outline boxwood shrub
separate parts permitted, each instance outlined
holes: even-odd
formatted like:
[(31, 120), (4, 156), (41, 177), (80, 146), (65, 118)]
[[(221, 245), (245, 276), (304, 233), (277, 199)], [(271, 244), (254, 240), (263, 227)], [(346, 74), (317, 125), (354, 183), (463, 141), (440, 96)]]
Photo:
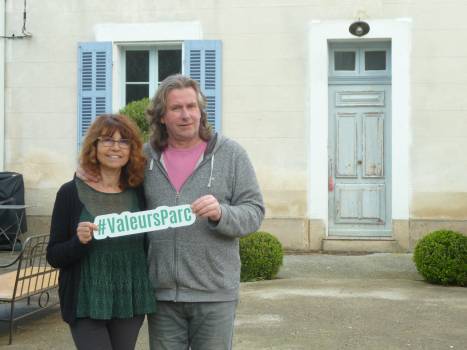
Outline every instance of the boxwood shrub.
[(272, 279), (276, 276), (283, 261), (283, 249), (281, 244), (277, 238), (271, 234), (266, 232), (256, 232), (240, 239), (241, 278), (241, 282), (261, 280), (268, 280)]
[(149, 106), (150, 100), (149, 98), (143, 98), (143, 99), (131, 102), (119, 111), (119, 113), (127, 116), (134, 120), (138, 126), (141, 132), (144, 141), (148, 141), (149, 131), (149, 125), (146, 114), (146, 110)]
[(413, 259), (420, 274), (428, 281), (435, 284), (451, 285), (456, 284), (462, 286), (467, 286), (467, 237), (460, 233), (448, 230), (440, 230), (432, 232), (420, 240), (417, 244), (414, 253)]

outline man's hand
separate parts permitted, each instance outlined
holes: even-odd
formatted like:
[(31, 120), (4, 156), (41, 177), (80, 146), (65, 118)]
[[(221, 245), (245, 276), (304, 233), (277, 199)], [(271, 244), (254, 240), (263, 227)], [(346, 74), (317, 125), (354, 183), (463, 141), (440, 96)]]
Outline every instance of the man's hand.
[(78, 225), (77, 230), (77, 234), (78, 238), (82, 244), (87, 244), (92, 240), (93, 236), (93, 231), (98, 229), (97, 225), (94, 224), (90, 222), (80, 222)]
[(98, 175), (87, 172), (80, 166), (76, 169), (76, 176), (80, 179), (84, 181), (93, 182), (99, 182), (100, 178)]
[(221, 208), (219, 203), (215, 197), (211, 195), (206, 195), (199, 198), (192, 203), (191, 206), (193, 213), (200, 217), (207, 218), (217, 223), (220, 219), (222, 214)]

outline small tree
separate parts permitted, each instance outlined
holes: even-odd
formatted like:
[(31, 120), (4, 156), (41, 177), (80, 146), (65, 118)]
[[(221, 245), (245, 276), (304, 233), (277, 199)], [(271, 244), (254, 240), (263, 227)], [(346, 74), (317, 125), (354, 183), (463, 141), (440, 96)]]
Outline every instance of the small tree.
[(141, 132), (144, 141), (146, 142), (149, 137), (149, 125), (148, 120), (146, 114), (146, 110), (150, 103), (150, 98), (143, 98), (143, 99), (131, 102), (119, 111), (119, 113), (127, 116), (134, 120), (138, 126)]
[(427, 281), (437, 284), (457, 284), (461, 286), (467, 285), (467, 237), (460, 233), (448, 230), (439, 230), (431, 233), (420, 240), (417, 244), (415, 249), (413, 258), (416, 265), (417, 269)]
[(271, 234), (266, 232), (256, 232), (240, 239), (241, 278), (241, 282), (261, 280), (268, 280), (272, 279), (276, 276), (283, 261), (283, 249), (281, 244), (277, 238)]

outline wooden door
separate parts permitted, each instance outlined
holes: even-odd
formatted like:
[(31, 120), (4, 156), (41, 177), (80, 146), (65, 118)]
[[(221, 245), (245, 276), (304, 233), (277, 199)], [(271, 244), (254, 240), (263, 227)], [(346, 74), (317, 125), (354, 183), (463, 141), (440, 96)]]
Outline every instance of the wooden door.
[(390, 166), (390, 103), (390, 85), (330, 85), (329, 152), (329, 215), (329, 235), (362, 236), (386, 236), (391, 235)]

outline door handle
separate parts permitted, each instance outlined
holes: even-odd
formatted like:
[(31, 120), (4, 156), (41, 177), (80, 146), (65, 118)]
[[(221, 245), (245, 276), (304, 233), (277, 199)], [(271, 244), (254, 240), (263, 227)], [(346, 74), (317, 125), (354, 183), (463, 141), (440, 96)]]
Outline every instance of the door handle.
[(328, 182), (328, 190), (329, 192), (333, 192), (335, 186), (333, 174), (333, 160), (331, 159), (329, 159), (329, 165)]
[(357, 163), (357, 164), (362, 165), (363, 161), (362, 163), (362, 160), (358, 160)]

